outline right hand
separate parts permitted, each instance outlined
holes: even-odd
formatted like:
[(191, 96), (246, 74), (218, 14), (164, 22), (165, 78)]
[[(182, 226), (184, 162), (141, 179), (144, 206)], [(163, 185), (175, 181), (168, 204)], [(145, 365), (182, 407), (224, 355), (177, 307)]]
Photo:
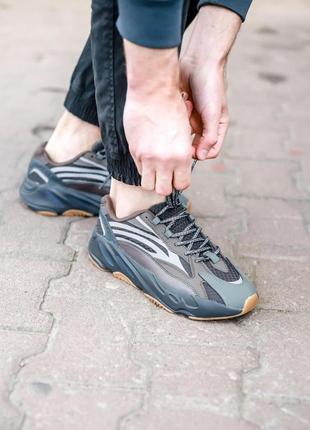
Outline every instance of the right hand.
[(179, 91), (176, 87), (175, 91), (160, 90), (154, 93), (145, 95), (139, 91), (128, 89), (126, 102), (124, 110), (124, 128), (130, 151), (141, 177), (141, 186), (146, 190), (155, 190), (158, 194), (166, 196), (170, 194), (174, 188), (178, 190), (183, 190), (190, 186), (192, 155), (192, 147), (191, 128), (189, 122), (187, 108)]

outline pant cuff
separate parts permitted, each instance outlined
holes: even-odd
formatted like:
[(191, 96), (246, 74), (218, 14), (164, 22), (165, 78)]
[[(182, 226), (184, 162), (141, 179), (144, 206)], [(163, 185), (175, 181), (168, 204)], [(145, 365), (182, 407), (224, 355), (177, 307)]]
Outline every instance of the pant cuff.
[(109, 172), (114, 179), (129, 185), (133, 185), (140, 186), (141, 184), (141, 178), (139, 174), (135, 164), (132, 158), (129, 154), (125, 154), (119, 155), (117, 159), (113, 158), (110, 158), (107, 152), (107, 165)]
[(76, 93), (71, 87), (66, 97), (64, 102), (64, 106), (68, 111), (82, 120), (94, 125), (99, 126), (96, 104), (94, 100), (94, 96), (85, 97), (85, 94), (81, 94), (77, 92)]

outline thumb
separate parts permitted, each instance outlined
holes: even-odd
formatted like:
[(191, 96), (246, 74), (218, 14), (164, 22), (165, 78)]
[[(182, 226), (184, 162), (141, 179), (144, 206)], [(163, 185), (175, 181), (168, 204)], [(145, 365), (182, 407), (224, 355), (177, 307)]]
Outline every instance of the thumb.
[(218, 130), (220, 115), (218, 114), (214, 114), (202, 117), (203, 123), (203, 131), (197, 143), (196, 154), (198, 159), (202, 160), (206, 159), (211, 148), (217, 143), (218, 137)]

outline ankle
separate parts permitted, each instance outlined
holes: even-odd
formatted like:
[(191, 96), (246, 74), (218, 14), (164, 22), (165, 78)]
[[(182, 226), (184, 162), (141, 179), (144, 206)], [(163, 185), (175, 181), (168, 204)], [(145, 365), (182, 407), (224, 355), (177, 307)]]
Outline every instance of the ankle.
[(110, 197), (112, 201), (116, 217), (119, 218), (123, 218), (129, 216), (134, 213), (138, 211), (142, 211), (147, 209), (153, 205), (163, 202), (165, 198), (154, 191), (147, 191), (138, 186), (129, 185), (118, 181), (112, 178), (111, 184)]
[(83, 152), (90, 150), (94, 143), (100, 139), (100, 128), (84, 121), (65, 110), (46, 146), (46, 151), (52, 160), (56, 162), (65, 162)]

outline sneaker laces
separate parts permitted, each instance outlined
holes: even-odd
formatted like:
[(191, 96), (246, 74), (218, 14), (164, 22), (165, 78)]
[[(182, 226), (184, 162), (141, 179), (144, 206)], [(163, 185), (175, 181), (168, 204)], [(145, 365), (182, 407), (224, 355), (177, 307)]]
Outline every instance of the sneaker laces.
[[(197, 262), (201, 262), (211, 260), (214, 264), (220, 260), (220, 248), (212, 243), (208, 236), (202, 233), (202, 228), (197, 225), (194, 217), (188, 213), (186, 209), (180, 201), (180, 196), (181, 192), (174, 190), (171, 195), (167, 197), (166, 202), (154, 206), (153, 209), (155, 216), (153, 220), (154, 224), (162, 224), (166, 226), (166, 230), (165, 233), (168, 238), (176, 238), (179, 240), (174, 244), (177, 246), (184, 246), (188, 249), (185, 253), (186, 256), (193, 255), (197, 256), (195, 260)], [(193, 169), (196, 163), (194, 161), (192, 168)]]

